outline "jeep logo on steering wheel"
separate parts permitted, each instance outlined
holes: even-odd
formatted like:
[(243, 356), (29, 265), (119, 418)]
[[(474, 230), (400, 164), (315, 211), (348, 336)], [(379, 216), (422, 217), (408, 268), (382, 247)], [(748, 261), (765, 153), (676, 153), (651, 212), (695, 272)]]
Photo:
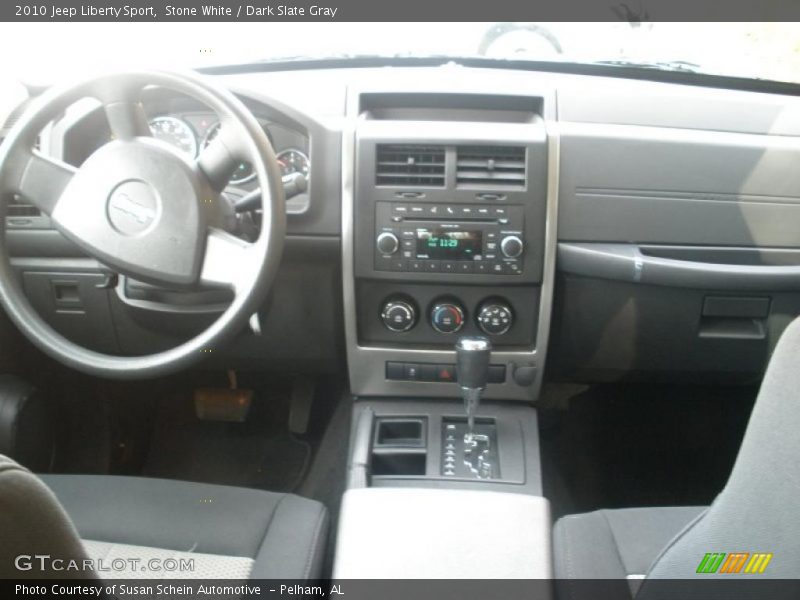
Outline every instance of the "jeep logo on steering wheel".
[(131, 236), (140, 234), (151, 228), (157, 220), (159, 209), (159, 197), (153, 188), (145, 182), (140, 180), (127, 180), (114, 188), (109, 197), (107, 209), (109, 221), (114, 229), (122, 234)]

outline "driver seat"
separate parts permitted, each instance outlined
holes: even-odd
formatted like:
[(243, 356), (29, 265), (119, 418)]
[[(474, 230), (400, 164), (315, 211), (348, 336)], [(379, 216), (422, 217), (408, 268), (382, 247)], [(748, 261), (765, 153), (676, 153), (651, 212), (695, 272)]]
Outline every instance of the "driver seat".
[[(294, 495), (218, 485), (136, 477), (87, 475), (45, 475), (38, 477), (9, 458), (0, 455), (0, 578), (96, 578), (137, 578), (141, 577), (255, 579), (314, 579), (320, 576), (328, 523), (327, 512), (323, 504)], [(67, 562), (47, 564), (24, 558), (43, 553), (66, 561), (94, 559), (95, 571), (64, 571)]]

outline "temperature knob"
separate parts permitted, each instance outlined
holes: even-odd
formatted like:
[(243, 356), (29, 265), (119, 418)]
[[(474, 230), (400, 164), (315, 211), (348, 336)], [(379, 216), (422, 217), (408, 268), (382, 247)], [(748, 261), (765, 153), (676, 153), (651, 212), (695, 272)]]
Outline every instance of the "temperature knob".
[(460, 330), (464, 323), (464, 311), (459, 305), (451, 302), (436, 303), (432, 308), (430, 316), (432, 328), (441, 333), (454, 333)]
[(503, 238), (500, 244), (501, 251), (506, 258), (517, 258), (522, 255), (524, 249), (524, 245), (521, 239), (515, 235), (511, 235)]
[(382, 310), (381, 315), (382, 320), (387, 329), (396, 332), (404, 332), (409, 330), (416, 324), (416, 310), (412, 304), (403, 300), (392, 300), (385, 303)]
[(382, 232), (377, 236), (376, 243), (378, 250), (381, 254), (388, 255), (394, 254), (399, 248), (399, 241), (395, 234), (388, 232)]
[(498, 301), (490, 301), (481, 306), (476, 317), (478, 325), (483, 332), (489, 335), (499, 336), (504, 334), (510, 329), (513, 324), (514, 318), (512, 309), (508, 304)]

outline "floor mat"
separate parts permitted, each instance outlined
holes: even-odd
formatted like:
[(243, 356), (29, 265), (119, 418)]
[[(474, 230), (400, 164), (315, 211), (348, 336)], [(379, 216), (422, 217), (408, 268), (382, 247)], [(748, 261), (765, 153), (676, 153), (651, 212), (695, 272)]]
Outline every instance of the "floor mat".
[(612, 385), (595, 387), (571, 399), (569, 410), (542, 416), (542, 447), (545, 494), (552, 501), (554, 516), (599, 509), (643, 506), (708, 505), (725, 485), (740, 445), (756, 393), (755, 388), (720, 388), (689, 386)]
[(257, 488), (280, 492), (294, 491), (301, 482), (310, 462), (311, 448), (308, 443), (293, 436), (288, 431), (289, 390), (284, 389), (267, 391), (257, 389), (247, 420), (243, 423), (204, 421), (196, 419), (192, 394), (181, 394), (165, 398), (159, 404), (150, 450), (143, 471), (144, 476), (187, 480)]

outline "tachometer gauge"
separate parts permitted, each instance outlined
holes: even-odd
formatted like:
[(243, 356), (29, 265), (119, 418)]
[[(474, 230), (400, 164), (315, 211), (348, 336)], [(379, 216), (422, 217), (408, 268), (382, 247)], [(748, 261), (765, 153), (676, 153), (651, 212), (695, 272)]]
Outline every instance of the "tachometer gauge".
[(308, 179), (310, 170), (310, 162), (307, 156), (299, 150), (291, 148), (277, 154), (277, 160), (283, 176), (295, 173), (300, 173)]
[[(240, 162), (231, 176), (230, 181), (231, 184), (241, 184), (249, 181), (255, 177), (256, 175), (252, 165), (248, 162)], [(222, 124), (218, 122), (209, 128), (203, 141), (203, 148), (207, 147), (219, 133)]]
[(163, 140), (181, 151), (193, 159), (197, 156), (198, 150), (198, 144), (197, 139), (193, 130), (189, 124), (179, 118), (167, 116), (163, 116), (151, 120), (149, 124), (152, 134), (156, 139)]

